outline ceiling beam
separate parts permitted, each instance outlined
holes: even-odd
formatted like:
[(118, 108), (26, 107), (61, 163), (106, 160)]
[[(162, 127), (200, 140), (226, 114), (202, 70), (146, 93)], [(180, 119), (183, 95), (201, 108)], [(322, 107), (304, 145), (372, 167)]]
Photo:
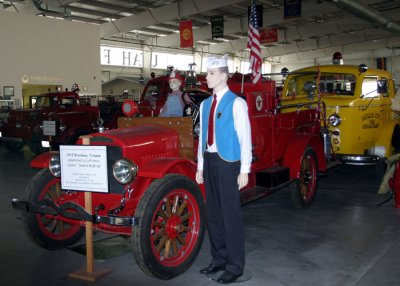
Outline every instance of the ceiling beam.
[(100, 37), (105, 38), (112, 35), (133, 30), (137, 30), (148, 26), (167, 21), (184, 18), (196, 14), (234, 4), (243, 1), (241, 0), (227, 0), (223, 1), (207, 0), (182, 0), (168, 5), (149, 10), (140, 14), (122, 18), (112, 22), (103, 24), (100, 27)]
[[(347, 15), (349, 16), (339, 18), (321, 23), (317, 23), (317, 22), (299, 27), (294, 27), (283, 30), (278, 30), (278, 43), (274, 44), (278, 47), (281, 42), (285, 44), (284, 48), (280, 49), (274, 48), (262, 49), (262, 57), (266, 57), (270, 56), (268, 51), (280, 50), (280, 55), (283, 55), (287, 49), (299, 51), (304, 51), (301, 49), (304, 45), (299, 42), (299, 40), (314, 40), (315, 46), (309, 48), (311, 50), (318, 49), (318, 39), (329, 35), (338, 34), (334, 37), (329, 37), (336, 42), (341, 42), (354, 38), (359, 41), (358, 37), (379, 38), (390, 36), (388, 31), (376, 28), (376, 26), (372, 22), (366, 23), (363, 19)], [(219, 54), (226, 52), (233, 53), (245, 49), (247, 45), (246, 39), (239, 39), (233, 41), (212, 45), (208, 48), (208, 52)], [(400, 13), (400, 9), (393, 9), (385, 13), (386, 17), (394, 17)], [(365, 30), (369, 29), (369, 33), (365, 34)], [(274, 54), (276, 57), (278, 54)]]
[(108, 3), (90, 0), (82, 0), (78, 1), (74, 1), (77, 2), (77, 5), (70, 5), (73, 6), (79, 6), (79, 4), (87, 5), (104, 9), (111, 10), (118, 12), (127, 12), (135, 10), (135, 6), (130, 6), (129, 4), (127, 8), (126, 4), (127, 5), (126, 3), (125, 6), (116, 5)]
[(58, 0), (59, 2), (59, 6), (63, 7), (75, 2), (77, 2), (77, 0)]
[[(224, 24), (224, 34), (228, 35), (231, 34), (241, 33), (246, 35), (248, 30), (247, 17), (247, 12), (243, 17), (236, 17), (236, 18), (227, 20)], [(337, 8), (329, 4), (325, 3), (318, 4), (318, 9), (316, 9), (315, 3), (311, 3), (303, 3), (302, 13), (302, 17), (316, 17), (322, 14), (337, 11)], [(264, 22), (264, 27), (273, 26), (281, 23), (285, 21), (283, 18), (283, 9), (278, 9), (274, 10), (269, 10), (263, 14)], [(166, 47), (179, 47), (179, 34), (171, 34), (171, 35), (159, 38), (156, 38), (152, 44), (159, 46)], [(194, 38), (195, 41), (202, 41), (211, 39), (211, 25), (205, 27), (193, 30)], [(286, 20), (286, 22), (290, 22), (290, 20)]]

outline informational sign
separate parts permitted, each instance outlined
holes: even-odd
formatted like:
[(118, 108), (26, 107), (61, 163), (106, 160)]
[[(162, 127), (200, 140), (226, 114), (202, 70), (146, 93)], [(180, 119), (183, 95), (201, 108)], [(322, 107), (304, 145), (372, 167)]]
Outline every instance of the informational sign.
[(56, 122), (54, 121), (43, 121), (43, 134), (47, 136), (55, 136), (56, 134)]
[(107, 151), (106, 146), (94, 146), (76, 145), (72, 146), (66, 145), (61, 145), (60, 148), (61, 174), (61, 181), (62, 189), (91, 192), (108, 193), (107, 159)]

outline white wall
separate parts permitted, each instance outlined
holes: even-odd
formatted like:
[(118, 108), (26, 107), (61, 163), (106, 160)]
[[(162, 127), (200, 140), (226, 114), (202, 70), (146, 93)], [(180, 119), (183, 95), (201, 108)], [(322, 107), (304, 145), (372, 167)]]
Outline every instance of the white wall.
[(22, 99), (22, 84), (59, 85), (70, 89), (73, 83), (78, 83), (82, 91), (85, 86), (85, 93), (94, 93), (101, 94), (101, 79), (99, 26), (34, 16), (26, 15), (21, 15), (15, 12), (8, 12), (0, 11), (0, 85), (1, 95), (3, 95), (3, 86), (15, 86), (15, 99)]

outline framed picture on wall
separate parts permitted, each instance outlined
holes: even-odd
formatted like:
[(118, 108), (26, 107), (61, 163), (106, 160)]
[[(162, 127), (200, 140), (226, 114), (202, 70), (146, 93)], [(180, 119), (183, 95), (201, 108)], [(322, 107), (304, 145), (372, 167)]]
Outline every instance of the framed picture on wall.
[(3, 94), (5, 99), (9, 99), (14, 96), (14, 86), (4, 86), (3, 89)]

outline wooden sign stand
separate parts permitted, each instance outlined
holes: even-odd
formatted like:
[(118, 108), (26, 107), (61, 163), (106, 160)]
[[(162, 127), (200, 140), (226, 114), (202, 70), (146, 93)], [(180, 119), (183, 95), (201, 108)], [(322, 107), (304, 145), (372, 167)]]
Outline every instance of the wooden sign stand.
[[(102, 268), (94, 270), (93, 263), (94, 258), (93, 257), (93, 223), (90, 221), (86, 221), (85, 225), (86, 239), (86, 270), (83, 268), (75, 271), (68, 274), (68, 277), (73, 278), (79, 279), (91, 282), (96, 282), (96, 280), (108, 273), (112, 270), (107, 268)], [(88, 214), (92, 214), (92, 192), (85, 192), (84, 195), (85, 205), (85, 209)], [(87, 135), (79, 137), (83, 140), (83, 145), (89, 145), (91, 137)]]

